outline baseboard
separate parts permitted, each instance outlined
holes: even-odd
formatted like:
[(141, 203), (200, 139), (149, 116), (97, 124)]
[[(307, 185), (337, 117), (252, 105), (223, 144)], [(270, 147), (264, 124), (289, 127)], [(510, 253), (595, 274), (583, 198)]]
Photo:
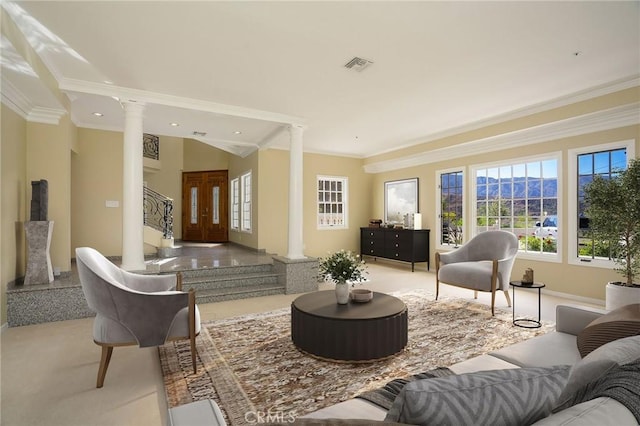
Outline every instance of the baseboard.
[(605, 301), (601, 299), (590, 298), (576, 295), (572, 294), (559, 292), (545, 289), (543, 287), (542, 293), (546, 295), (568, 299), (585, 304), (593, 305), (599, 307), (605, 307)]

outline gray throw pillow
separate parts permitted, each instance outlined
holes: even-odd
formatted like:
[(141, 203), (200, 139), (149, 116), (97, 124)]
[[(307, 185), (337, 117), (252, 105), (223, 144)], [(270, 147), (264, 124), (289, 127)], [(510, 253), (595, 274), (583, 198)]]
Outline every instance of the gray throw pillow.
[(558, 399), (557, 407), (552, 411), (557, 412), (567, 408), (571, 405), (569, 403), (577, 392), (589, 383), (596, 380), (605, 375), (614, 368), (618, 366), (627, 364), (640, 358), (640, 336), (632, 336), (612, 341), (594, 350), (572, 367), (568, 381), (565, 388)]
[(513, 425), (530, 424), (550, 414), (569, 376), (570, 366), (554, 366), (486, 371), (415, 381), (406, 385), (396, 399), (384, 420), (419, 425), (468, 425), (472, 424)]

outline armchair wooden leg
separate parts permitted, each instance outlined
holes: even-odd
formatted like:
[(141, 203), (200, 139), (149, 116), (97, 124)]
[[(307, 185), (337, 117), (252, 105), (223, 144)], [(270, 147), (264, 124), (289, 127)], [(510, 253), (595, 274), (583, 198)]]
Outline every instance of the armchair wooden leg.
[(504, 290), (504, 293), (507, 301), (508, 307), (510, 307), (512, 306), (510, 296), (508, 290)]
[(195, 374), (197, 373), (196, 354), (196, 334), (195, 327), (196, 329), (195, 320), (195, 291), (193, 288), (189, 290), (189, 332), (190, 346), (192, 362), (192, 366)]
[(102, 345), (102, 353), (99, 368), (97, 380), (97, 388), (102, 388), (106, 374), (110, 361), (113, 350), (113, 346)]
[(478, 291), (474, 290), (474, 299), (477, 299), (478, 297)]
[(491, 311), (493, 317), (495, 314), (494, 308), (495, 306), (495, 292), (494, 290), (491, 294)]
[(492, 316), (496, 315), (494, 309), (495, 305), (495, 297), (497, 285), (498, 269), (498, 262), (497, 260), (493, 260), (492, 268), (491, 287), (491, 306)]
[(436, 272), (436, 286), (435, 291), (436, 289), (435, 300), (439, 299), (438, 298), (439, 292), (439, 275), (440, 257), (440, 253), (436, 252), (435, 254)]

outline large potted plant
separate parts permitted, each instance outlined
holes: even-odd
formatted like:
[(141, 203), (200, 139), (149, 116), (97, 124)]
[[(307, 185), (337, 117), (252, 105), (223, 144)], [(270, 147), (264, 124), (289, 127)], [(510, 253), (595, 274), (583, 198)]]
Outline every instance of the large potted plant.
[(608, 283), (606, 293), (606, 309), (611, 310), (623, 305), (634, 303), (640, 303), (640, 284), (634, 280), (640, 273), (640, 160), (633, 159), (626, 170), (621, 171), (608, 179), (598, 176), (585, 187), (585, 200), (587, 207), (586, 213), (589, 220), (589, 236), (597, 243), (603, 243), (610, 248), (611, 257), (618, 266), (614, 269), (624, 277), (624, 281)]
[(349, 286), (366, 280), (366, 266), (363, 260), (357, 255), (349, 251), (341, 250), (319, 260), (319, 271), (320, 275), (324, 280), (333, 282), (336, 286), (336, 296), (338, 304), (347, 304), (349, 300)]

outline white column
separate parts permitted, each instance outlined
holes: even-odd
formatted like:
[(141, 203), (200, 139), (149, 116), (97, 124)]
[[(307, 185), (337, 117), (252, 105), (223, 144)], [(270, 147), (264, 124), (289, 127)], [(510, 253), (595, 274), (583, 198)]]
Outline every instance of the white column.
[(290, 162), (289, 185), (289, 202), (288, 253), (286, 257), (290, 259), (301, 259), (305, 258), (303, 251), (303, 136), (304, 127), (299, 125), (291, 125), (288, 129), (290, 133)]
[(144, 103), (123, 102), (125, 113), (124, 146), (123, 153), (123, 191), (122, 210), (123, 214), (122, 241), (122, 268), (126, 270), (145, 270), (144, 255), (143, 194), (143, 117)]

